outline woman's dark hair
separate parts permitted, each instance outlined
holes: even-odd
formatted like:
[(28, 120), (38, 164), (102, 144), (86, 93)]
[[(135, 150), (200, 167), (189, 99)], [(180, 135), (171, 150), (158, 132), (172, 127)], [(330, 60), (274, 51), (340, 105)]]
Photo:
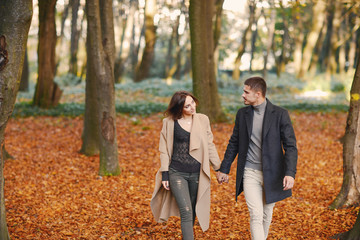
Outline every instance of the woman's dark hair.
[(248, 85), (249, 86), (251, 90), (258, 91), (260, 91), (265, 98), (266, 92), (267, 86), (265, 80), (263, 78), (259, 77), (250, 77), (252, 78), (248, 78), (244, 83), (244, 85)]
[(169, 116), (170, 117), (174, 120), (180, 119), (182, 117), (183, 109), (185, 102), (187, 96), (190, 96), (195, 102), (198, 106), (199, 100), (193, 96), (190, 92), (184, 91), (178, 91), (174, 93), (171, 99), (167, 109), (164, 113), (165, 116)]

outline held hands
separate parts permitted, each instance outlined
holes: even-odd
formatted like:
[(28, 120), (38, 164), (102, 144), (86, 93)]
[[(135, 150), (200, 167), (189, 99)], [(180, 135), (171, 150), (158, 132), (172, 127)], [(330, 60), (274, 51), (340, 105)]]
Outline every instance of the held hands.
[(217, 172), (216, 173), (216, 177), (219, 184), (222, 184), (223, 182), (228, 183), (229, 181), (229, 176), (226, 174), (219, 171)]
[(169, 181), (162, 181), (162, 183), (163, 187), (167, 190), (170, 190), (169, 185)]
[(290, 176), (285, 176), (283, 180), (283, 188), (284, 186), (283, 190), (285, 191), (286, 190), (292, 189), (294, 185), (294, 178)]

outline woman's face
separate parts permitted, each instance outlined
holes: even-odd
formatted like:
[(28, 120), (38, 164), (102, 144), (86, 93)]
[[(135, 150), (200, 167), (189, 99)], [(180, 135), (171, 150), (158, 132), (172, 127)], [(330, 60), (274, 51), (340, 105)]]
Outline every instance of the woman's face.
[(196, 103), (192, 97), (191, 96), (187, 96), (185, 100), (184, 106), (183, 109), (183, 116), (190, 116), (196, 113)]

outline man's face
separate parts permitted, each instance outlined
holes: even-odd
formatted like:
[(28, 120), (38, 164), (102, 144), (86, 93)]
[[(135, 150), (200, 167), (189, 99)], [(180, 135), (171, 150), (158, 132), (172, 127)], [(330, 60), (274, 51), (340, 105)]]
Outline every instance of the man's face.
[(244, 85), (243, 91), (245, 92), (242, 95), (242, 96), (244, 100), (244, 104), (247, 105), (256, 105), (259, 97), (260, 97), (260, 93), (259, 91), (257, 92), (251, 89), (250, 86), (246, 85)]

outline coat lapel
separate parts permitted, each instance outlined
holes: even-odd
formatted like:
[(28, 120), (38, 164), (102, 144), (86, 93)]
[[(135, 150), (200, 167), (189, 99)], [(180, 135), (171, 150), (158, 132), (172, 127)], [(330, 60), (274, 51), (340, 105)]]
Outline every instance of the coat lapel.
[(199, 117), (197, 114), (194, 114), (193, 117), (192, 127), (190, 133), (190, 144), (189, 148), (190, 152), (199, 148), (200, 148), (200, 144), (201, 126), (202, 128)]
[(265, 112), (263, 123), (263, 129), (262, 138), (264, 139), (269, 130), (273, 119), (272, 115), (273, 111), (273, 105), (267, 98), (267, 102)]
[(248, 136), (250, 139), (252, 131), (253, 115), (253, 111), (251, 107), (248, 107), (246, 111), (245, 117), (247, 129)]

